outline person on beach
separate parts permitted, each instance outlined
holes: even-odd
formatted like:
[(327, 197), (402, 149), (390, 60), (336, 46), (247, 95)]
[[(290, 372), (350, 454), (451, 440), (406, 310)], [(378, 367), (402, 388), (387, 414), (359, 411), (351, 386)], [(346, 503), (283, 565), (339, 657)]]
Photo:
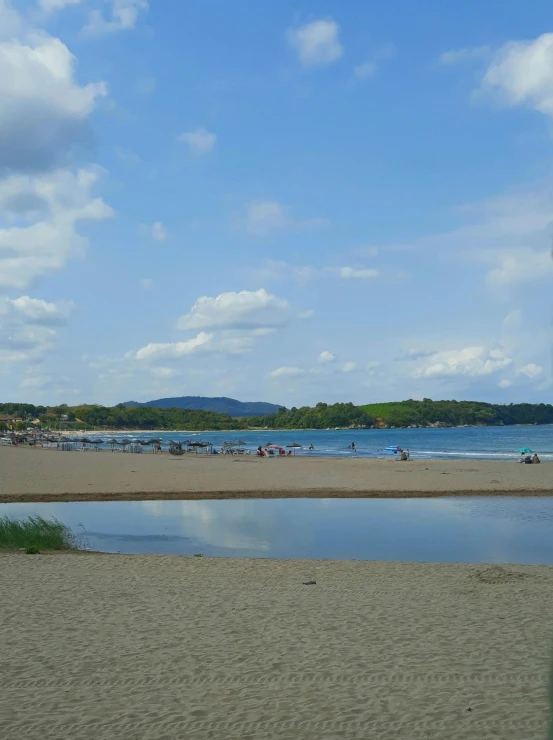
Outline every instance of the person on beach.
[(352, 442), (349, 447), (351, 447), (349, 448), (353, 450), (351, 451), (355, 451), (356, 449), (355, 442)]
[(533, 457), (532, 458), (532, 463), (534, 464), (538, 464), (541, 462), (537, 454), (538, 453), (534, 453)]

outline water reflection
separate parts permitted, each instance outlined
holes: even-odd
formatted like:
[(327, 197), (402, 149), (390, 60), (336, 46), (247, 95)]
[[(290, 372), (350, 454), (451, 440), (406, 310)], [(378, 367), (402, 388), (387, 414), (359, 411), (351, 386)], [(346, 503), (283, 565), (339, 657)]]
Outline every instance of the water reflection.
[(91, 548), (111, 552), (221, 555), (243, 557), (364, 559), (444, 562), (492, 562), (553, 563), (553, 499), (536, 497), (467, 497), (443, 499), (311, 499), (188, 501), (99, 502), (0, 505), (0, 515), (25, 516), (32, 513), (47, 517), (55, 516), (78, 533), (86, 533), (86, 541)]

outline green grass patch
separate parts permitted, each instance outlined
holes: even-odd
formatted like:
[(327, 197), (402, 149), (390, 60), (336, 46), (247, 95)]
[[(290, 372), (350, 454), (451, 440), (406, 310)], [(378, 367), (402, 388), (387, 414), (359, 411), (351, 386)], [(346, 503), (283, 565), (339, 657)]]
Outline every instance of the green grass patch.
[(62, 550), (77, 549), (77, 541), (74, 535), (67, 526), (55, 519), (47, 520), (38, 516), (30, 516), (22, 520), (12, 518), (5, 516), (0, 518), (0, 549), (24, 549), (27, 553), (32, 554), (46, 550)]

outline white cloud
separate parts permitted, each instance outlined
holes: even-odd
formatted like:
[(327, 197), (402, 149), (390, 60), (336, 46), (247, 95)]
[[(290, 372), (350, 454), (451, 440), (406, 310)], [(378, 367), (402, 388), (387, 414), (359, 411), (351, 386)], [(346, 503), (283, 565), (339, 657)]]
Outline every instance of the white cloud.
[(344, 279), (371, 279), (379, 277), (380, 274), (378, 270), (372, 269), (358, 269), (350, 267), (342, 267), (339, 271), (340, 277)]
[(490, 49), (486, 46), (479, 46), (481, 47), (467, 48), (447, 51), (441, 54), (439, 58), (439, 62), (441, 65), (448, 66), (467, 61), (482, 59), (490, 55)]
[(157, 377), (162, 379), (171, 377), (176, 374), (176, 370), (172, 368), (161, 366), (157, 366), (159, 367), (154, 367), (150, 369), (151, 374)]
[(150, 343), (140, 349), (135, 353), (131, 353), (130, 357), (140, 361), (148, 361), (153, 359), (168, 358), (182, 358), (197, 352), (207, 346), (213, 339), (213, 335), (205, 332), (200, 332), (197, 336), (186, 341), (171, 343)]
[(374, 76), (376, 74), (378, 67), (376, 63), (372, 62), (367, 62), (362, 64), (355, 66), (353, 70), (353, 78), (358, 81), (364, 80)]
[(142, 224), (139, 229), (144, 233), (149, 235), (152, 239), (158, 242), (162, 242), (168, 239), (168, 233), (163, 223), (158, 221), (150, 225)]
[(90, 12), (87, 24), (83, 30), (85, 34), (92, 35), (98, 35), (115, 32), (121, 30), (128, 30), (134, 28), (138, 20), (140, 13), (147, 11), (149, 6), (147, 0), (106, 0), (110, 6), (110, 8), (107, 14), (107, 19), (100, 10), (94, 10)]
[(61, 301), (57, 303), (48, 302), (44, 300), (32, 298), (28, 296), (19, 296), (21, 297), (8, 301), (16, 312), (24, 317), (31, 323), (47, 325), (54, 325), (66, 322), (73, 311), (75, 306), (73, 302)]
[(0, 182), (0, 215), (6, 220), (6, 227), (0, 222), (0, 286), (19, 288), (25, 288), (37, 278), (50, 272), (61, 269), (72, 254), (82, 253), (88, 241), (77, 233), (76, 226), (82, 221), (98, 221), (113, 217), (113, 210), (99, 198), (93, 197), (91, 191), (99, 177), (99, 170), (91, 168), (73, 173), (64, 169), (37, 176), (14, 175)]
[(81, 0), (38, 0), (38, 7), (42, 10), (46, 12), (54, 12), (62, 9), (68, 6), (72, 5), (76, 5), (80, 4)]
[(347, 373), (354, 371), (357, 367), (357, 364), (354, 362), (347, 362), (343, 364), (341, 368), (342, 372)]
[(343, 54), (343, 48), (339, 40), (340, 27), (333, 19), (319, 19), (294, 29), (289, 29), (287, 36), (289, 44), (295, 49), (303, 66), (308, 67), (322, 66), (338, 60)]
[(488, 279), (491, 284), (500, 285), (509, 285), (534, 281), (544, 279), (550, 279), (553, 274), (553, 259), (550, 250), (536, 250), (524, 247), (519, 249), (499, 249), (481, 252), (479, 256), (480, 261), (494, 266), (488, 274)]
[(10, 0), (0, 0), (0, 40), (13, 38), (19, 34), (22, 26), (20, 15), (10, 6)]
[(145, 290), (149, 290), (153, 288), (154, 284), (154, 280), (150, 278), (145, 278), (140, 281), (140, 283), (141, 287)]
[(515, 309), (510, 312), (505, 318), (503, 322), (504, 327), (508, 329), (520, 329), (522, 326), (522, 311), (519, 309)]
[(486, 376), (496, 372), (512, 364), (512, 358), (501, 348), (488, 349), (482, 346), (474, 346), (456, 350), (443, 351), (434, 353), (426, 360), (424, 364), (416, 368), (412, 374), (413, 378), (423, 378), (454, 375), (461, 376)]
[(21, 388), (42, 388), (48, 385), (52, 380), (51, 376), (45, 375), (40, 375), (36, 376), (29, 376), (22, 379), (20, 385)]
[(533, 363), (530, 363), (520, 369), (519, 373), (526, 375), (529, 379), (534, 379), (540, 376), (543, 372), (544, 368), (540, 366)]
[(273, 379), (286, 378), (291, 378), (300, 376), (306, 373), (302, 368), (289, 366), (284, 366), (276, 369), (272, 371), (268, 374), (268, 377)]
[(330, 363), (334, 361), (335, 357), (333, 353), (329, 351), (324, 351), (319, 354), (318, 361), (321, 363)]
[(193, 131), (183, 133), (178, 136), (178, 140), (187, 144), (189, 148), (197, 154), (204, 154), (212, 150), (215, 146), (217, 142), (217, 135), (208, 131), (203, 128), (199, 128)]
[(512, 384), (510, 380), (506, 379), (501, 379), (498, 384), (499, 387), (503, 389), (505, 389), (511, 386)]
[(302, 220), (293, 219), (290, 208), (276, 201), (253, 201), (246, 206), (245, 229), (250, 235), (261, 237), (284, 231), (300, 231), (327, 226), (328, 220), (319, 218)]
[(254, 329), (283, 326), (291, 320), (293, 312), (287, 301), (270, 294), (264, 288), (256, 291), (227, 292), (215, 297), (202, 296), (195, 303), (189, 313), (181, 316), (177, 324), (178, 328), (190, 330), (219, 328), (232, 329)]
[(500, 102), (508, 106), (527, 106), (547, 115), (553, 115), (553, 33), (546, 33), (531, 41), (510, 41), (496, 52), (482, 80), (481, 91), (492, 95)]
[(25, 43), (14, 38), (0, 44), (0, 167), (0, 171), (14, 172), (21, 171), (37, 171), (54, 168), (68, 161), (76, 145), (88, 143), (89, 137), (86, 121), (99, 99), (107, 94), (106, 83), (100, 82), (79, 86), (74, 79), (74, 57), (60, 40), (41, 33), (34, 33), (29, 35)]
[(57, 335), (52, 326), (65, 323), (73, 308), (73, 304), (67, 302), (50, 303), (40, 299), (34, 299), (27, 296), (21, 296), (15, 299), (0, 298), (0, 361), (7, 362), (28, 362), (37, 359), (54, 348)]

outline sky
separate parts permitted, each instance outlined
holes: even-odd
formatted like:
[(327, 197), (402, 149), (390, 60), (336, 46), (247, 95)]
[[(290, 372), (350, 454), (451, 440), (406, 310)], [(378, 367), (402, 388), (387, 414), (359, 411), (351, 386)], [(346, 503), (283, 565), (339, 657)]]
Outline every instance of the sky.
[(411, 398), (466, 399), (496, 402), (551, 402), (553, 290), (553, 21), (548, 0), (534, 0), (531, 14), (522, 0), (442, 4), (429, 0), (330, 1), (172, 0), (0, 0), (0, 400), (43, 404), (114, 403), (186, 395), (223, 396), (295, 406), (350, 401), (358, 404)]

